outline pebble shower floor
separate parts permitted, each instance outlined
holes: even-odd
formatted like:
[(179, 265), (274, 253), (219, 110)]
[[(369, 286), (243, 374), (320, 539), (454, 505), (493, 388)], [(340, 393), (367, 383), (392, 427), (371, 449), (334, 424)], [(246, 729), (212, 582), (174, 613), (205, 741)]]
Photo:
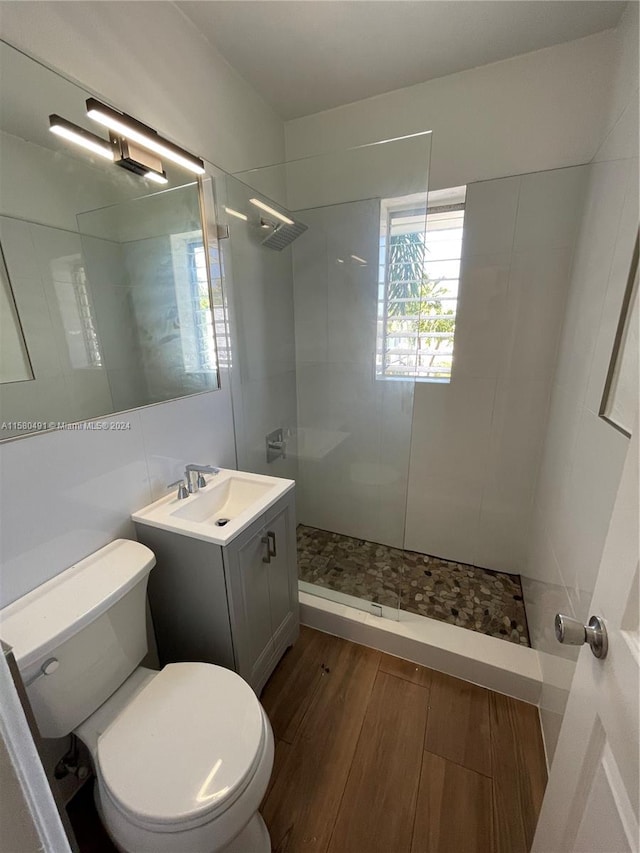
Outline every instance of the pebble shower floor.
[(394, 608), (398, 606), (398, 591), (400, 591), (400, 609), (443, 621), (525, 646), (530, 646), (520, 577), (409, 551), (401, 550), (299, 524), (297, 533), (299, 579), (306, 582)]

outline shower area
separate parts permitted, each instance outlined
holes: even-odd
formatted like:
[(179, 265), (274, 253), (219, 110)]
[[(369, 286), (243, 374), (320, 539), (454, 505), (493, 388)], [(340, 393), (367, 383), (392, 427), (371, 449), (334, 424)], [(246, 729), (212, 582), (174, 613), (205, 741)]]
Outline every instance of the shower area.
[(410, 612), (526, 646), (530, 645), (520, 572), (525, 560), (526, 541), (584, 180), (583, 167), (505, 178), (465, 186), (429, 188), (430, 132), (217, 178), (215, 189), (219, 222), (228, 226), (231, 240), (221, 242), (230, 321), (237, 341), (237, 357), (231, 371), (239, 468), (295, 479), (300, 590), (397, 621)]

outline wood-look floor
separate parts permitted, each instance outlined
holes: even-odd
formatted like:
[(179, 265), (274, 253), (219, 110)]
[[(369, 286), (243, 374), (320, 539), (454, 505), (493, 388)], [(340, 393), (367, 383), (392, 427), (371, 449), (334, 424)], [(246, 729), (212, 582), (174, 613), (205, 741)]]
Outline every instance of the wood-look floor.
[(275, 768), (261, 809), (272, 838), (273, 853), (528, 853), (546, 783), (546, 771), (537, 708), (383, 653), (304, 627), (299, 640), (283, 658), (260, 697), (271, 720), (276, 741)]

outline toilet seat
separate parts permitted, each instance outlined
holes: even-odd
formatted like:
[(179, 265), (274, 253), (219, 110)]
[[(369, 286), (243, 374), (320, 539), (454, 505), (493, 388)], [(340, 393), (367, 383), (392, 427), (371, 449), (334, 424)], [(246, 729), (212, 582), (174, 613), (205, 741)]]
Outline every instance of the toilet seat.
[(251, 781), (262, 758), (267, 738), (265, 718), (254, 692), (237, 674), (223, 668), (203, 663), (169, 664), (150, 680), (97, 739), (96, 768), (100, 786), (116, 808), (131, 822), (144, 829), (161, 833), (187, 830), (212, 821), (234, 804)]

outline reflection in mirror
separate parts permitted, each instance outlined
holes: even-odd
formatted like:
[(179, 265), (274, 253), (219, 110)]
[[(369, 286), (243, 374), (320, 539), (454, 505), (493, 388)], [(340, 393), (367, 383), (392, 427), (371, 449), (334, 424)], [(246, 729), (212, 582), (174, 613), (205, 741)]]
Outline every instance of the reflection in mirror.
[(113, 145), (104, 128), (87, 118), (87, 92), (5, 44), (0, 44), (3, 106), (0, 115), (0, 184), (0, 242), (7, 270), (1, 268), (2, 364), (0, 379), (0, 440), (64, 423), (71, 423), (214, 389), (219, 385), (211, 300), (221, 304), (217, 243), (205, 239), (201, 217), (203, 184), (181, 166), (157, 160), (168, 181), (160, 188), (155, 180), (117, 167), (115, 162), (50, 132), (49, 115), (55, 114)]

